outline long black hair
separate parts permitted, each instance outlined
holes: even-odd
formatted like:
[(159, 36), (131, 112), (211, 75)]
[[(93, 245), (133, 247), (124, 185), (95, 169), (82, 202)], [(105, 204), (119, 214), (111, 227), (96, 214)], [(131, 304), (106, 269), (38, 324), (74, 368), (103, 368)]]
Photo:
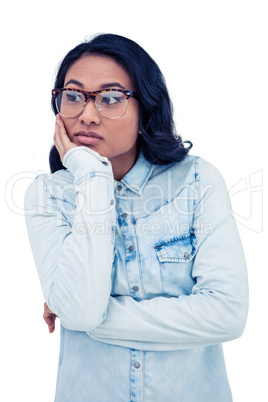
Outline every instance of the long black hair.
[[(70, 67), (80, 58), (89, 55), (99, 55), (111, 58), (127, 71), (131, 78), (136, 92), (139, 94), (139, 126), (142, 132), (138, 137), (138, 146), (142, 148), (144, 155), (151, 163), (158, 164), (168, 164), (172, 162), (183, 160), (192, 146), (191, 142), (185, 141), (191, 145), (185, 148), (180, 136), (176, 134), (173, 118), (173, 109), (164, 78), (157, 64), (142, 47), (135, 42), (125, 37), (113, 34), (99, 34), (89, 41), (83, 42), (70, 51), (65, 57), (61, 63), (56, 76), (54, 88), (63, 88), (66, 74)], [(52, 173), (60, 169), (64, 169), (57, 150), (54, 145), (51, 149), (49, 157), (50, 168)], [(52, 108), (55, 114), (57, 114), (55, 99), (52, 97)]]

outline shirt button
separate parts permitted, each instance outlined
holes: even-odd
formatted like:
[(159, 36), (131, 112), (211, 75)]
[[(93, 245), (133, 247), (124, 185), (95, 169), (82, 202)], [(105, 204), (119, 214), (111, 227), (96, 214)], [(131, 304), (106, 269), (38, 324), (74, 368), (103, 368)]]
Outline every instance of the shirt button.
[(122, 185), (118, 185), (117, 188), (118, 191), (121, 191), (122, 189)]
[(187, 252), (185, 252), (184, 255), (185, 258), (188, 258), (189, 257), (189, 253)]
[(133, 245), (132, 244), (131, 247), (130, 245), (128, 249), (131, 253), (134, 249)]
[(123, 213), (122, 216), (124, 218), (125, 218), (129, 215), (127, 213)]
[(114, 200), (112, 198), (110, 201), (111, 206), (112, 205), (114, 204)]
[(139, 287), (135, 285), (133, 288), (134, 293), (135, 292), (138, 292), (139, 291)]
[(105, 161), (102, 161), (102, 164), (106, 166), (109, 164)]
[(140, 368), (140, 363), (138, 362), (137, 361), (134, 365), (134, 366), (136, 369)]

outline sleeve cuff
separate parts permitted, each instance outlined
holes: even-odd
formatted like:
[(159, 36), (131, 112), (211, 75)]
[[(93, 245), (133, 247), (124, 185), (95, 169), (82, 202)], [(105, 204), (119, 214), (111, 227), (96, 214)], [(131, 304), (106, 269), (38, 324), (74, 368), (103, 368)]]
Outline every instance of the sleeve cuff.
[(112, 171), (112, 167), (110, 162), (107, 158), (102, 156), (96, 152), (86, 147), (82, 146), (78, 146), (71, 149), (64, 155), (62, 163), (77, 179), (83, 176), (87, 173), (98, 172), (102, 172), (106, 174), (111, 174), (113, 175)]

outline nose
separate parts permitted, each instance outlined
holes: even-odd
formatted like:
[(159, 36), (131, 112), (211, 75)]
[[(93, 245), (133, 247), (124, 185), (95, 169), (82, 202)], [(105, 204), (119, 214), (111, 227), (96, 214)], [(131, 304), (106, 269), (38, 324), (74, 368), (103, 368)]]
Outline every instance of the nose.
[(100, 124), (101, 117), (96, 107), (95, 102), (93, 99), (88, 99), (82, 113), (80, 114), (79, 119), (80, 122), (86, 124), (86, 125), (95, 124)]

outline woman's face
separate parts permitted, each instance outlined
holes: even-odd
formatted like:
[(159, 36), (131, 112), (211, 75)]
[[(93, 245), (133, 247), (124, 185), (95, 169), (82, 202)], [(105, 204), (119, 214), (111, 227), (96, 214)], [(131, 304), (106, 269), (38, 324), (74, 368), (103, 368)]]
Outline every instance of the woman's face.
[[(72, 118), (66, 118), (62, 117), (68, 135), (72, 142), (79, 146), (86, 146), (106, 157), (111, 161), (113, 167), (115, 178), (121, 179), (134, 164), (137, 156), (137, 139), (139, 132), (139, 108), (138, 101), (131, 97), (128, 101), (126, 114), (122, 117), (115, 119), (110, 119), (101, 115), (97, 110), (93, 100), (89, 99), (83, 111), (79, 116)], [(134, 90), (132, 81), (130, 77), (122, 67), (110, 58), (94, 55), (90, 55), (81, 58), (74, 63), (67, 72), (64, 83), (64, 87), (93, 91), (110, 88), (114, 88), (130, 90)], [(101, 138), (96, 139), (89, 136), (93, 133), (98, 134)]]

